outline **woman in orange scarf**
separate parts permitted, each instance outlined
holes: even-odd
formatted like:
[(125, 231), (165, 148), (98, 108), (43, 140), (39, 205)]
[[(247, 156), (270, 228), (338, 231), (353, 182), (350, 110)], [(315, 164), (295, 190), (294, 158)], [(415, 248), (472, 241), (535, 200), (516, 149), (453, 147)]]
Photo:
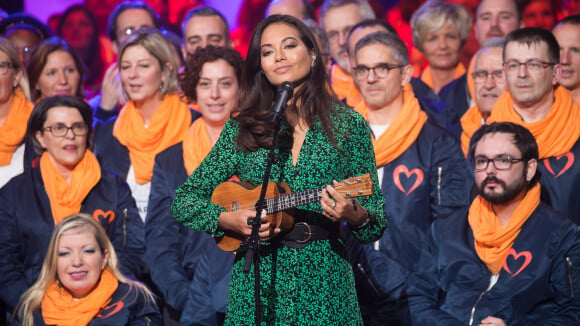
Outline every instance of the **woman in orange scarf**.
[(422, 73), (421, 80), (431, 87), (436, 94), (447, 84), (465, 73), (465, 67), (459, 62), (461, 51), (469, 35), (472, 22), (471, 17), (465, 8), (460, 5), (438, 1), (427, 1), (412, 15), (411, 24), (414, 47), (421, 51), (430, 64)]
[(193, 119), (192, 113), (185, 102), (181, 100), (178, 93), (177, 64), (171, 50), (171, 46), (157, 30), (142, 27), (125, 40), (118, 54), (118, 63), (123, 89), (129, 100), (116, 119), (108, 122), (96, 130), (94, 150), (103, 167), (123, 177), (129, 185), (138, 207), (141, 218), (145, 219), (146, 215), (155, 156), (167, 148), (183, 140)]
[[(217, 248), (214, 241), (209, 235), (191, 230), (176, 221), (171, 214), (171, 204), (176, 188), (181, 185), (206, 156), (218, 139), (222, 130), (232, 111), (238, 107), (239, 91), (243, 60), (238, 52), (228, 48), (208, 46), (197, 50), (194, 59), (190, 57), (181, 76), (181, 88), (188, 99), (197, 104), (203, 116), (192, 124), (183, 142), (169, 148), (157, 155), (152, 179), (148, 213), (145, 225), (147, 258), (153, 282), (163, 295), (164, 309), (175, 312), (163, 316), (176, 316), (176, 322), (183, 311), (192, 321), (198, 317), (192, 311), (199, 311), (199, 306), (194, 309), (185, 309), (191, 300), (187, 301), (193, 276), (192, 266), (196, 265), (202, 254), (203, 245), (212, 245)], [(233, 260), (233, 254), (216, 249), (216, 254), (211, 254), (211, 263), (216, 265), (219, 276), (230, 271)], [(227, 289), (228, 278), (215, 286)], [(225, 296), (219, 299), (225, 307)], [(208, 299), (195, 302), (213, 302)], [(200, 277), (212, 277), (212, 275), (204, 275)]]
[(92, 130), (92, 110), (85, 101), (75, 96), (61, 95), (43, 99), (35, 106), (28, 123), (27, 136), (31, 141), (39, 158), (22, 174), (13, 178), (0, 191), (0, 276), (0, 298), (7, 306), (7, 310), (12, 312), (20, 296), (37, 278), (50, 239), (50, 235), (56, 224), (67, 216), (81, 212), (89, 214), (103, 226), (114, 245), (120, 258), (121, 268), (126, 275), (138, 278), (144, 265), (143, 223), (139, 217), (135, 203), (125, 182), (117, 176), (102, 170), (94, 154), (89, 150)]
[(51, 238), (39, 278), (23, 296), (19, 306), (19, 316), (21, 325), (27, 326), (52, 325), (66, 326), (81, 325), (127, 325), (141, 322), (156, 325), (162, 322), (151, 292), (141, 283), (126, 278), (119, 270), (116, 252), (104, 229), (94, 218), (86, 214), (75, 214), (64, 219), (56, 226)]
[[(18, 51), (10, 41), (4, 38), (0, 38), (0, 188), (4, 185), (13, 177), (23, 172), (25, 163), (25, 157), (30, 157), (32, 155), (25, 155), (25, 148), (24, 144), (26, 129), (26, 124), (33, 107), (29, 100), (29, 87), (27, 78), (23, 75), (23, 68), (19, 56)], [(26, 152), (32, 153), (30, 146)]]

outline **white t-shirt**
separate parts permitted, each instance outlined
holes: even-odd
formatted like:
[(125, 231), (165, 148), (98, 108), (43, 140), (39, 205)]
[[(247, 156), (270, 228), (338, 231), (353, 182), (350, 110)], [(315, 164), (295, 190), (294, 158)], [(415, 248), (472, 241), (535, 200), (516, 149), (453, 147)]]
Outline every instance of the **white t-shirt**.
[(127, 184), (128, 184), (136, 203), (141, 219), (145, 221), (147, 213), (148, 201), (151, 188), (151, 182), (142, 185), (137, 183), (134, 172), (134, 168), (131, 164), (127, 177)]
[(13, 154), (10, 164), (4, 166), (0, 166), (0, 188), (2, 187), (15, 176), (21, 174), (23, 171), (23, 164), (25, 148), (24, 144), (20, 145)]
[[(377, 139), (388, 129), (389, 125), (390, 124), (383, 125), (369, 124), (371, 131), (376, 139)], [(377, 169), (377, 174), (379, 182), (379, 185), (382, 189), (382, 185), (384, 173), (384, 167), (382, 167)], [(379, 241), (375, 241), (373, 246), (375, 250), (379, 250)]]

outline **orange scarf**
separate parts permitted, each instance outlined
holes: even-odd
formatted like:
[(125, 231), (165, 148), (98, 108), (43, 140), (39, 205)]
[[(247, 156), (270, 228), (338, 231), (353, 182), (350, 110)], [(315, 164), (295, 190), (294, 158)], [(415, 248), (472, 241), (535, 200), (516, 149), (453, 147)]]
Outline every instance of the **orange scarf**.
[(540, 202), (540, 184), (538, 183), (528, 191), (523, 199), (517, 207), (506, 226), (502, 226), (497, 216), (494, 212), (491, 203), (485, 200), (480, 196), (476, 197), (471, 205), (469, 210), (468, 221), (473, 231), (475, 248), (478, 255), (493, 275), (497, 275), (500, 271), (502, 265), (509, 250), (512, 246), (521, 229), (522, 226), (532, 214)]
[[(419, 103), (412, 92), (405, 90), (403, 92), (403, 107), (385, 132), (377, 139), (373, 139), (374, 150), (376, 157), (377, 167), (383, 166), (391, 162), (397, 158), (409, 148), (414, 143), (427, 119), (426, 113), (420, 108)], [(368, 120), (367, 109), (366, 103), (364, 101), (355, 109)]]
[(190, 175), (204, 159), (211, 150), (212, 146), (207, 132), (205, 120), (203, 118), (199, 118), (190, 127), (183, 141), (183, 152), (184, 164), (188, 175)]
[[(421, 76), (421, 80), (430, 87), (433, 88), (433, 79), (432, 72), (430, 66), (427, 66), (424, 70)], [(464, 65), (460, 63), (455, 67), (455, 72), (454, 79), (456, 79), (460, 77), (466, 72)]]
[(145, 184), (149, 182), (152, 176), (155, 156), (160, 152), (173, 145), (183, 140), (191, 123), (191, 114), (186, 103), (182, 102), (177, 94), (166, 95), (160, 106), (151, 119), (149, 127), (145, 128), (144, 123), (138, 108), (135, 105), (134, 101), (129, 101), (120, 113), (118, 118), (114, 125), (113, 134), (119, 141), (122, 144), (128, 148), (131, 162), (135, 171), (135, 177), (138, 184)]
[(13, 153), (23, 142), (26, 132), (28, 119), (33, 109), (33, 105), (25, 97), (21, 89), (17, 88), (14, 92), (11, 105), (6, 118), (0, 129), (0, 166), (5, 166), (11, 163)]
[(118, 280), (107, 266), (103, 271), (98, 284), (86, 297), (75, 299), (57, 280), (48, 286), (41, 303), (42, 316), (47, 325), (70, 326), (87, 325), (110, 301), (118, 286)]
[(473, 135), (485, 122), (485, 121), (481, 112), (477, 105), (475, 105), (468, 110), (463, 116), (460, 121), (462, 127), (461, 142), (461, 147), (465, 157), (467, 157), (469, 146), (470, 140)]
[(40, 160), (40, 169), (43, 182), (49, 198), (52, 213), (55, 224), (69, 215), (80, 212), (82, 202), (93, 188), (101, 179), (101, 171), (100, 166), (95, 156), (91, 151), (87, 150), (85, 154), (78, 164), (74, 168), (70, 180), (70, 184), (65, 181), (55, 167), (50, 158), (48, 152), (43, 153)]
[(346, 104), (354, 108), (363, 102), (363, 98), (358, 90), (355, 85), (352, 77), (338, 66), (338, 64), (334, 64), (331, 69), (331, 86), (335, 93), (339, 99), (346, 99)]
[(574, 101), (571, 93), (562, 86), (557, 86), (554, 92), (555, 100), (547, 115), (543, 119), (539, 121), (528, 123), (522, 120), (513, 107), (513, 101), (510, 92), (506, 91), (503, 95), (499, 97), (487, 122), (488, 123), (504, 121), (515, 123), (526, 127), (534, 136), (538, 144), (540, 159), (559, 156), (569, 152), (578, 140), (580, 136), (580, 107)]

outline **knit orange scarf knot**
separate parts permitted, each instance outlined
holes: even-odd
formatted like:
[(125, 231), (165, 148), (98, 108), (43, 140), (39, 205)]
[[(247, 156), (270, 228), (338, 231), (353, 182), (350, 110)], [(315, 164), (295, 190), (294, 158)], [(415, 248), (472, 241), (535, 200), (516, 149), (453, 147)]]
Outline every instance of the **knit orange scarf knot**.
[(86, 150), (85, 154), (73, 169), (70, 180), (70, 184), (63, 178), (54, 165), (47, 152), (45, 150), (40, 159), (40, 170), (43, 182), (50, 202), (52, 214), (55, 224), (69, 215), (80, 212), (82, 203), (89, 193), (101, 179), (101, 169), (95, 155), (91, 151)]
[(338, 64), (334, 64), (331, 69), (331, 86), (333, 90), (339, 99), (345, 99), (348, 106), (355, 107), (363, 102), (362, 96), (356, 87), (353, 78), (341, 68)]
[(530, 123), (523, 121), (514, 108), (513, 103), (513, 98), (508, 90), (501, 97), (500, 95), (486, 123), (499, 122), (510, 122), (524, 126), (532, 133), (538, 143), (540, 159), (559, 156), (569, 152), (580, 137), (580, 106), (574, 102), (573, 98), (570, 92), (561, 86), (556, 86), (554, 93), (555, 100), (548, 113), (542, 120)]
[[(421, 80), (427, 85), (432, 88), (433, 88), (433, 77), (432, 72), (430, 66), (427, 66), (424, 70), (421, 75)], [(455, 69), (454, 79), (456, 79), (462, 76), (466, 71), (465, 67), (462, 63), (458, 63), (458, 64)]]
[(523, 199), (516, 208), (507, 225), (504, 227), (495, 213), (491, 204), (480, 196), (476, 197), (469, 209), (468, 222), (473, 232), (475, 249), (480, 259), (485, 263), (487, 267), (493, 275), (499, 274), (502, 265), (508, 253), (520, 231), (522, 226), (536, 209), (540, 202), (540, 184), (538, 183), (528, 191)]
[(136, 181), (140, 184), (145, 184), (150, 181), (153, 173), (154, 160), (156, 155), (167, 148), (182, 141), (191, 123), (191, 114), (187, 104), (183, 102), (177, 94), (168, 94), (152, 117), (149, 126), (146, 128), (138, 108), (135, 105), (134, 101), (129, 101), (120, 113), (115, 123), (113, 131), (113, 135), (118, 139), (120, 143), (128, 148), (131, 162), (134, 168)]
[(208, 134), (205, 121), (203, 118), (199, 118), (190, 127), (183, 141), (183, 152), (184, 164), (188, 175), (190, 175), (204, 159), (211, 150), (212, 146)]
[(470, 140), (473, 135), (485, 122), (482, 114), (478, 106), (476, 105), (468, 110), (463, 116), (460, 121), (462, 127), (461, 142), (461, 147), (465, 157), (467, 157), (469, 146)]
[(107, 306), (118, 287), (118, 280), (107, 266), (103, 271), (100, 279), (96, 287), (85, 297), (76, 299), (65, 289), (60, 285), (58, 281), (54, 281), (48, 288), (45, 293), (41, 303), (42, 316), (47, 325), (72, 326), (87, 325), (103, 308)]
[[(376, 159), (377, 167), (381, 167), (393, 161), (405, 152), (416, 140), (427, 120), (427, 115), (420, 107), (419, 103), (414, 94), (405, 87), (403, 91), (403, 106), (393, 121), (385, 132), (377, 139), (373, 138), (373, 143)], [(355, 110), (368, 120), (367, 107), (364, 101)]]
[(14, 152), (23, 142), (26, 132), (28, 119), (33, 109), (33, 105), (25, 98), (24, 94), (20, 88), (16, 88), (14, 92), (8, 113), (4, 122), (0, 127), (0, 166), (5, 166), (10, 164)]

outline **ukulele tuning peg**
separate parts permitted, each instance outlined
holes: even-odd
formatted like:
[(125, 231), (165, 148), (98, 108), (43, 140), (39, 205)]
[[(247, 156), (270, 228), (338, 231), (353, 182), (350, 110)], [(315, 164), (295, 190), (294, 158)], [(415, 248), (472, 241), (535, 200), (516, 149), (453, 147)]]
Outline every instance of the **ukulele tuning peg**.
[(344, 183), (347, 187), (350, 183), (348, 180), (344, 182)]
[(344, 194), (347, 194), (345, 195), (350, 197), (351, 196), (351, 192), (349, 191), (348, 191)]
[(356, 179), (356, 180), (359, 184), (362, 180), (360, 177)]
[(359, 195), (362, 195), (363, 193), (363, 191), (359, 189), (358, 192)]

